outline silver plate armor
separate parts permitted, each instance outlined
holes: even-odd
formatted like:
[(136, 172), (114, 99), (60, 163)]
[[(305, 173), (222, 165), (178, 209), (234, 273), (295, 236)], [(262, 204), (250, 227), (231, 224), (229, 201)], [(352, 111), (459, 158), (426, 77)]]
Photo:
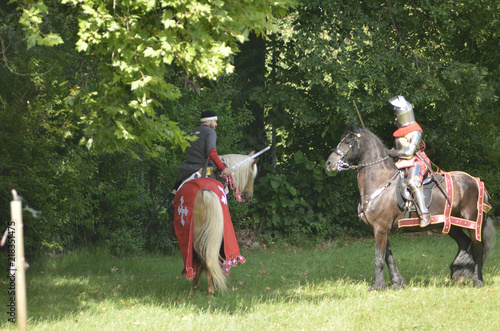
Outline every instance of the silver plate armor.
[(402, 96), (396, 96), (388, 101), (394, 106), (394, 111), (397, 118), (399, 128), (400, 127), (404, 127), (410, 124), (415, 122), (415, 119), (412, 105)]
[(395, 138), (395, 147), (398, 151), (398, 158), (408, 159), (412, 158), (415, 154), (420, 143), (422, 135), (421, 131), (416, 130), (402, 137)]

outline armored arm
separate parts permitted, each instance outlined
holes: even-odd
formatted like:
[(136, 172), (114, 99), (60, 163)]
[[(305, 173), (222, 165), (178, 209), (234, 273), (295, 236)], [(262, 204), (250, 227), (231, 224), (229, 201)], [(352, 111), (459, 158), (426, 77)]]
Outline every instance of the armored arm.
[(388, 151), (388, 155), (392, 157), (399, 157), (408, 158), (415, 155), (418, 146), (421, 140), (422, 135), (422, 131), (414, 131), (403, 137), (405, 143), (400, 143), (396, 142), (396, 149), (391, 149), (393, 150)]

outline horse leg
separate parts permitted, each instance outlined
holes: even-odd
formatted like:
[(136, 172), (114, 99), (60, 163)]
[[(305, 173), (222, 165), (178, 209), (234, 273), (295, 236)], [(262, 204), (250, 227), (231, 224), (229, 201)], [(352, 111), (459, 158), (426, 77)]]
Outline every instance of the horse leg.
[(471, 248), (474, 259), (473, 287), (482, 287), (484, 284), (482, 273), (483, 263), (483, 243), (475, 240), (473, 240), (472, 243), (472, 248)]
[[(199, 288), (200, 284), (201, 276), (204, 270), (204, 269), (200, 267), (197, 271), (196, 274), (195, 279), (194, 277), (192, 292), (196, 292)], [(208, 275), (208, 272), (207, 273)]]
[[(487, 260), (492, 248), (493, 248), (496, 236), (495, 235), (496, 230), (494, 225), (492, 221), (492, 217), (484, 214), (484, 219), (482, 227), (482, 240), (483, 241), (479, 242), (474, 239), (472, 240), (474, 259), (476, 263), (474, 269), (473, 285), (479, 287), (484, 285), (482, 273), (482, 269), (484, 264)], [(475, 238), (471, 230), (470, 233), (472, 239)]]
[(212, 277), (209, 271), (207, 269), (206, 274), (206, 278), (208, 286), (208, 294), (210, 295), (214, 295), (215, 291), (215, 289)]
[(386, 286), (384, 277), (383, 272), (386, 256), (387, 246), (387, 232), (383, 232), (375, 230), (374, 232), (375, 240), (375, 271), (374, 280), (371, 286), (368, 291), (376, 291), (385, 290)]
[(450, 266), (451, 277), (455, 283), (460, 283), (464, 282), (467, 278), (471, 277), (474, 271), (475, 265), (475, 260), (471, 251), (471, 239), (465, 233), (462, 229), (457, 227), (453, 226), (449, 233), (450, 237), (454, 239), (458, 246), (458, 251), (455, 258)]
[(400, 273), (396, 265), (395, 260), (393, 256), (389, 241), (390, 240), (387, 240), (387, 244), (385, 257), (385, 261), (388, 267), (389, 273), (391, 280), (391, 284), (393, 289), (396, 290), (404, 288), (407, 284), (406, 280), (405, 279)]

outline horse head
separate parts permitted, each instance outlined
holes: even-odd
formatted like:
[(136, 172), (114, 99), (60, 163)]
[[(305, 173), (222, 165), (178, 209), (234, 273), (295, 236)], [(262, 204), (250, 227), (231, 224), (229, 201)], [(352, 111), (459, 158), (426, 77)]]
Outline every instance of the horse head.
[[(238, 168), (234, 170), (233, 179), (233, 186), (234, 184), (233, 193), (236, 195), (240, 195), (243, 201), (249, 202), (253, 199), (254, 182), (257, 176), (257, 164), (258, 158), (251, 161), (242, 165)], [(232, 154), (222, 155), (221, 158), (229, 167), (231, 167), (252, 156), (255, 152), (252, 152), (248, 155)]]
[(349, 162), (355, 161), (360, 158), (360, 145), (361, 129), (351, 123), (347, 131), (343, 136), (340, 142), (334, 150), (330, 155), (326, 162), (326, 171), (335, 171), (339, 172), (345, 170), (355, 169), (355, 166), (351, 166)]

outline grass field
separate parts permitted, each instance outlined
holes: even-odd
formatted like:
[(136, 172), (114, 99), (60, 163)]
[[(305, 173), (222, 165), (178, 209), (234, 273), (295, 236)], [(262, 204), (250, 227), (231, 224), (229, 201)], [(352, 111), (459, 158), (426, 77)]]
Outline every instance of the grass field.
[[(27, 273), (29, 330), (313, 330), (498, 330), (500, 323), (500, 246), (496, 246), (484, 269), (485, 286), (479, 289), (464, 285), (455, 285), (449, 279), (449, 266), (456, 253), (456, 243), (450, 238), (440, 234), (406, 235), (391, 235), (391, 246), (401, 272), (410, 284), (405, 290), (366, 293), (373, 280), (374, 241), (370, 240), (329, 242), (312, 248), (272, 247), (267, 249), (241, 250), (248, 262), (232, 269), (229, 281), (233, 290), (223, 295), (207, 296), (204, 277), (199, 293), (190, 294), (191, 283), (179, 275), (183, 265), (179, 253), (165, 257), (147, 255), (128, 258), (114, 258), (105, 251), (77, 252), (58, 257), (48, 257), (40, 261), (30, 261), (31, 267)], [(0, 302), (2, 309), (0, 330), (14, 330), (17, 326), (7, 321), (8, 278), (0, 277)]]

